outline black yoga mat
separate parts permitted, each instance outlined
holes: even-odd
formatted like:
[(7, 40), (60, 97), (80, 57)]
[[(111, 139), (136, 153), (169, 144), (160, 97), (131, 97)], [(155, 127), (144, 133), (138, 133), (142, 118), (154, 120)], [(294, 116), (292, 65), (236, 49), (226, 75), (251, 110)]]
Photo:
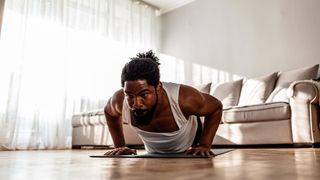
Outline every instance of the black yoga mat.
[[(142, 153), (144, 154), (132, 155), (92, 155), (89, 157), (94, 158), (209, 158), (211, 157), (201, 156), (197, 156), (187, 155), (182, 153), (176, 154), (160, 154), (146, 153)], [(213, 156), (217, 156), (231, 151), (234, 149), (214, 149), (211, 151), (213, 151), (215, 155)]]

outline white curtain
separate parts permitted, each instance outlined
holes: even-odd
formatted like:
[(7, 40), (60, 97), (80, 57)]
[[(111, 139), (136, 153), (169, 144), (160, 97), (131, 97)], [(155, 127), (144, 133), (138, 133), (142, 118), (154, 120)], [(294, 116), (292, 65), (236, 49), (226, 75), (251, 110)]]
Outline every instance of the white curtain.
[(71, 118), (73, 114), (85, 111), (102, 108), (112, 93), (120, 88), (120, 77), (121, 69), (128, 58), (134, 56), (136, 53), (152, 49), (156, 51), (157, 29), (157, 18), (155, 14), (155, 9), (131, 0), (6, 0), (4, 10), (0, 44), (0, 149), (14, 150), (19, 149), (65, 149), (71, 147)]

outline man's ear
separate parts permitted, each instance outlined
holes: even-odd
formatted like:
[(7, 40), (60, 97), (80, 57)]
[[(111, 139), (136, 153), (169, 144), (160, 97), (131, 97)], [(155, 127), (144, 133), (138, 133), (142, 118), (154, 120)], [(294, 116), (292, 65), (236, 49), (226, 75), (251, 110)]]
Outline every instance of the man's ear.
[(162, 82), (159, 82), (156, 89), (157, 89), (157, 91), (161, 90), (163, 87)]

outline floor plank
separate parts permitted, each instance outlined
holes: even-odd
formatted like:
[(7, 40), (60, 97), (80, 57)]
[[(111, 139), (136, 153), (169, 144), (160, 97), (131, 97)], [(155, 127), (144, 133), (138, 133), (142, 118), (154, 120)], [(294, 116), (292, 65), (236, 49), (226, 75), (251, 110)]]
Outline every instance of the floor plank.
[[(279, 149), (238, 149), (214, 158), (206, 159), (199, 159), (195, 158), (191, 159), (173, 159), (167, 158), (163, 159), (115, 158), (89, 158), (89, 155), (96, 155), (103, 154), (105, 150), (68, 150), (46, 151), (0, 151), (0, 175), (1, 179), (44, 179), (48, 180), (53, 179), (63, 180), (96, 179), (161, 179), (220, 179), (230, 179), (245, 180), (249, 179), (260, 180), (280, 179), (289, 180), (301, 179), (305, 180), (310, 179), (319, 179), (320, 175), (320, 149), (306, 148), (293, 148), (287, 149), (281, 148)], [(137, 153), (144, 153), (140, 151)]]

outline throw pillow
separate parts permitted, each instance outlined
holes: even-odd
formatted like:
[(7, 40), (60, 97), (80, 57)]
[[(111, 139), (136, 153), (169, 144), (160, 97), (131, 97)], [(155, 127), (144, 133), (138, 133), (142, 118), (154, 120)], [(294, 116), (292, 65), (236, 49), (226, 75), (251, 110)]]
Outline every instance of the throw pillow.
[(278, 75), (278, 79), (275, 88), (267, 100), (267, 102), (278, 102), (282, 101), (284, 102), (288, 102), (289, 100), (286, 94), (287, 89), (290, 85), (293, 82), (299, 80), (307, 80), (311, 79), (316, 78), (319, 67), (319, 64), (309, 67), (282, 72)]
[(206, 83), (208, 84), (204, 84), (196, 86), (194, 87), (201, 92), (209, 94), (211, 85), (211, 83)]
[(256, 78), (249, 79), (245, 81), (242, 87), (241, 93), (238, 105), (243, 106), (241, 105), (246, 105), (259, 104), (264, 103), (273, 90), (274, 88), (277, 77), (277, 72), (270, 74), (269, 75)]
[(218, 99), (222, 102), (224, 108), (227, 108), (232, 106), (236, 106), (238, 103), (241, 90), (242, 84), (243, 79), (240, 79), (240, 80), (229, 82), (222, 83), (212, 84), (210, 90), (210, 95), (212, 95)]

